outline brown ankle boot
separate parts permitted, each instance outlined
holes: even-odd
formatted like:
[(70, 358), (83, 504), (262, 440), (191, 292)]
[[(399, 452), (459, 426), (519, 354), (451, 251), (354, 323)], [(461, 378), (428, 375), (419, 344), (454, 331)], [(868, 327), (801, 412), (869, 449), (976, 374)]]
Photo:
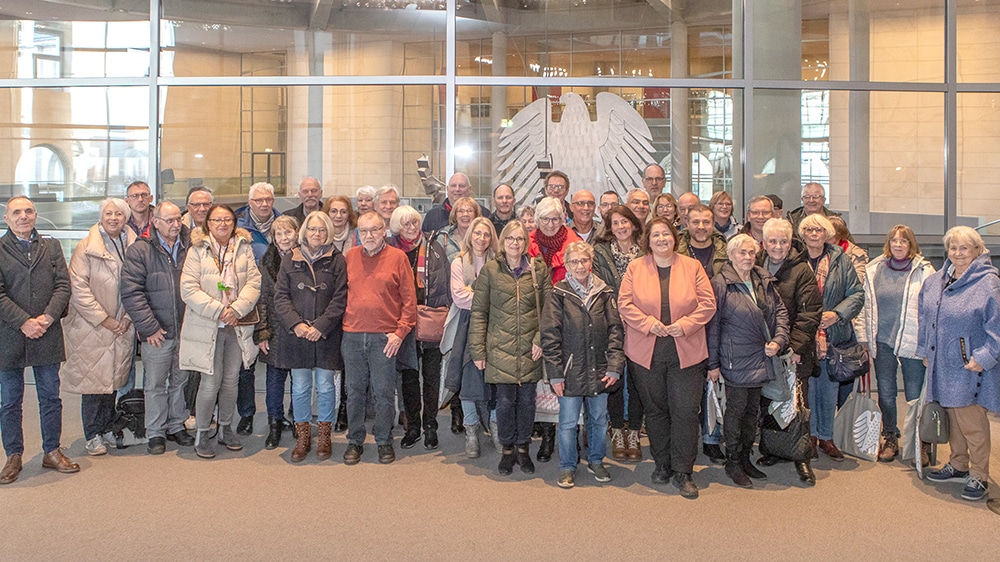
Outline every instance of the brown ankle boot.
[(899, 452), (898, 439), (895, 434), (886, 434), (881, 448), (879, 451), (877, 459), (880, 462), (892, 462), (897, 456)]
[(332, 429), (332, 422), (318, 422), (318, 430), (316, 456), (318, 460), (325, 460), (331, 457), (332, 453), (331, 435)]
[(309, 422), (297, 422), (295, 426), (297, 437), (296, 445), (292, 452), (291, 457), (292, 462), (300, 462), (305, 459), (311, 448), (311, 430)]

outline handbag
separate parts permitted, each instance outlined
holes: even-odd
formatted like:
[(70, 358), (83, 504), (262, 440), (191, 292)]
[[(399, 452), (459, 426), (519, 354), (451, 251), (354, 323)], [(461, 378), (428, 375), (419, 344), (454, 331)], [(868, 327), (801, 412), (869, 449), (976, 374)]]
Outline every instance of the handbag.
[(791, 398), (785, 401), (772, 401), (768, 407), (768, 412), (782, 429), (786, 428), (795, 418), (797, 414), (797, 397), (798, 389), (796, 373), (793, 363), (791, 367), (785, 374), (782, 382), (788, 387)]
[(724, 419), (724, 408), (719, 398), (722, 392), (721, 380), (717, 382), (708, 381), (708, 389), (705, 395), (706, 421), (706, 433), (711, 433), (715, 431), (716, 427), (722, 428)]
[(920, 437), (923, 442), (935, 444), (948, 443), (949, 441), (950, 430), (949, 419), (943, 407), (938, 402), (929, 402), (924, 405), (920, 416), (919, 427)]
[(788, 380), (789, 372), (793, 377), (795, 373), (795, 364), (791, 362), (791, 358), (792, 352), (790, 351), (784, 355), (771, 357), (774, 369), (775, 379), (769, 381), (762, 386), (761, 391), (761, 395), (766, 398), (776, 402), (786, 402), (793, 399), (792, 386), (789, 385)]
[(881, 436), (882, 422), (881, 412), (875, 400), (871, 398), (870, 377), (865, 376), (857, 380), (855, 389), (837, 413), (834, 422), (834, 443), (845, 453), (865, 460), (876, 461)]
[(417, 305), (417, 314), (415, 330), (415, 340), (428, 343), (440, 343), (443, 337), (445, 324), (449, 311), (449, 307), (432, 307), (425, 305)]
[(796, 404), (796, 416), (785, 428), (781, 428), (773, 416), (763, 416), (761, 424), (761, 431), (759, 447), (761, 454), (773, 456), (795, 462), (806, 462), (811, 458), (812, 448), (809, 426), (810, 411), (806, 406), (801, 390), (800, 383), (796, 382), (795, 400)]
[(543, 381), (538, 381), (536, 388), (535, 402), (536, 404), (536, 415), (542, 414), (543, 415), (558, 416), (559, 412), (559, 407), (558, 396), (552, 390), (551, 386)]
[(258, 310), (256, 306), (254, 306), (251, 311), (237, 321), (237, 326), (255, 326), (260, 323), (260, 316)]
[(869, 374), (869, 353), (867, 347), (852, 338), (853, 343), (841, 346), (837, 345), (829, 345), (827, 357), (829, 378), (837, 382), (847, 382)]

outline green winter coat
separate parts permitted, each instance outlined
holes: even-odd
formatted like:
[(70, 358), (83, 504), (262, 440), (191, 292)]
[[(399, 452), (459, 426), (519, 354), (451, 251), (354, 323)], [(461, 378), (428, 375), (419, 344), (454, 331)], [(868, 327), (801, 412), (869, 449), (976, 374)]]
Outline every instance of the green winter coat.
[(542, 377), (542, 360), (531, 360), (532, 345), (540, 345), (538, 303), (544, 303), (552, 287), (548, 270), (543, 260), (539, 258), (531, 258), (529, 267), (534, 269), (534, 277), (528, 270), (515, 280), (511, 269), (503, 257), (485, 263), (476, 281), (471, 311), (469, 346), (472, 361), (486, 361), (485, 382), (495, 384), (537, 383)]

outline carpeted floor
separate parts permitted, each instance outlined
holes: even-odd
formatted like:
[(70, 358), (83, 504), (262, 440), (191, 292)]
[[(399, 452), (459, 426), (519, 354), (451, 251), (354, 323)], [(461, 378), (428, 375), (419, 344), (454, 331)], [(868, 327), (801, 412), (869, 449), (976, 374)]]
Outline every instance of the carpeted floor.
[(538, 466), (534, 476), (499, 477), (495, 471), (499, 456), (483, 438), (483, 456), (475, 461), (463, 458), (463, 436), (452, 435), (442, 415), (441, 449), (426, 452), (421, 445), (403, 452), (396, 441), (397, 462), (379, 466), (370, 436), (361, 465), (347, 467), (339, 461), (347, 445), (343, 434), (335, 436), (333, 459), (318, 464), (313, 456), (296, 466), (289, 462), (291, 435), (286, 433), (281, 449), (263, 450), (266, 417), (260, 392), (254, 435), (245, 439), (243, 452), (220, 451), (217, 459), (205, 461), (169, 442), (165, 456), (148, 456), (142, 444), (99, 457), (86, 456), (79, 415), (79, 396), (64, 394), (64, 446), (68, 455), (82, 465), (80, 474), (64, 475), (42, 469), (35, 388), (28, 386), (25, 403), (26, 466), (18, 482), (0, 488), (0, 526), (3, 560), (66, 558), (88, 560), (254, 560), (258, 559), (445, 560), (564, 560), (574, 558), (621, 560), (773, 560), (891, 559), (932, 560), (953, 558), (992, 560), (1000, 550), (1000, 518), (988, 510), (985, 502), (971, 503), (958, 499), (962, 485), (919, 482), (914, 471), (902, 463), (880, 464), (850, 459), (837, 464), (824, 457), (814, 463), (818, 478), (816, 488), (801, 488), (791, 463), (768, 468), (766, 483), (753, 490), (736, 489), (719, 468), (700, 455), (694, 478), (701, 489), (700, 500), (683, 500), (672, 487), (656, 488), (650, 486), (651, 460), (633, 466), (608, 462), (614, 481), (601, 485), (580, 465), (574, 490), (557, 488), (558, 459)]

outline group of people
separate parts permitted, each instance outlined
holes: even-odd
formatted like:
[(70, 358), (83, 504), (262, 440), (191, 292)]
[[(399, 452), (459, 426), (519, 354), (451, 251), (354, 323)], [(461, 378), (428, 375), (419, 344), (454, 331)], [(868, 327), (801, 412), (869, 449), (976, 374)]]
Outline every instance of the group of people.
[[(332, 457), (332, 433), (347, 431), (346, 465), (361, 462), (370, 413), (379, 463), (394, 462), (393, 425), (402, 425), (401, 447), (439, 448), (437, 409), (451, 407), (451, 432), (464, 433), (466, 457), (481, 457), (480, 436), (488, 436), (499, 455), (498, 473), (535, 472), (530, 450), (533, 435), (542, 437), (535, 460), (545, 462), (559, 453), (559, 487), (572, 488), (581, 460), (599, 483), (612, 479), (604, 455), (620, 461), (642, 461), (641, 430), (648, 434), (654, 484), (672, 484), (687, 499), (699, 496), (692, 474), (700, 439), (703, 452), (739, 487), (767, 477), (760, 469), (784, 460), (769, 452), (752, 461), (758, 430), (770, 402), (761, 388), (794, 370), (797, 391), (808, 397), (812, 457), (844, 458), (833, 437), (834, 416), (854, 388), (831, 377), (833, 348), (866, 343), (873, 359), (883, 424), (878, 461), (893, 462), (901, 453), (896, 380), (901, 368), (905, 398), (940, 402), (951, 420), (951, 457), (927, 479), (964, 482), (963, 499), (980, 500), (988, 491), (989, 411), (1000, 411), (998, 305), (1000, 281), (980, 236), (970, 227), (954, 227), (943, 238), (948, 256), (940, 272), (922, 257), (913, 231), (902, 224), (890, 229), (882, 253), (869, 261), (837, 214), (827, 209), (822, 185), (803, 185), (801, 206), (784, 217), (776, 195), (750, 198), (742, 225), (734, 217), (732, 196), (718, 191), (705, 206), (695, 194), (664, 194), (665, 172), (656, 163), (644, 169), (641, 189), (596, 195), (583, 188), (570, 194), (570, 177), (558, 171), (549, 174), (538, 204), (517, 209), (511, 185), (494, 188), (492, 213), (471, 197), (471, 181), (461, 172), (449, 178), (446, 200), (425, 214), (401, 204), (397, 187), (361, 187), (355, 197), (323, 197), (319, 181), (307, 177), (299, 186), (300, 205), (281, 215), (274, 208), (274, 187), (264, 182), (251, 185), (246, 206), (233, 210), (200, 187), (189, 192), (185, 212), (169, 200), (152, 207), (149, 185), (135, 181), (123, 198), (102, 201), (99, 221), (75, 248), (68, 269), (58, 242), (38, 235), (32, 200), (22, 196), (9, 199), (4, 217), (10, 230), (0, 240), (0, 427), (7, 456), (0, 483), (13, 483), (21, 472), (23, 368), (33, 366), (40, 409), (44, 466), (71, 474), (80, 468), (60, 451), (61, 389), (80, 394), (86, 451), (99, 456), (112, 444), (116, 397), (134, 384), (137, 345), (144, 372), (145, 422), (149, 454), (163, 454), (168, 440), (205, 458), (216, 457), (215, 445), (237, 451), (253, 429), (255, 361), (266, 362), (267, 450), (280, 446), (284, 430), (293, 432), (292, 462), (302, 462), (314, 448), (319, 461)], [(706, 398), (724, 381), (725, 411), (721, 425), (709, 418)], [(809, 460), (789, 459), (806, 486), (817, 482)], [(286, 415), (284, 395), (289, 378), (292, 398)], [(536, 407), (554, 399), (558, 409)]]

